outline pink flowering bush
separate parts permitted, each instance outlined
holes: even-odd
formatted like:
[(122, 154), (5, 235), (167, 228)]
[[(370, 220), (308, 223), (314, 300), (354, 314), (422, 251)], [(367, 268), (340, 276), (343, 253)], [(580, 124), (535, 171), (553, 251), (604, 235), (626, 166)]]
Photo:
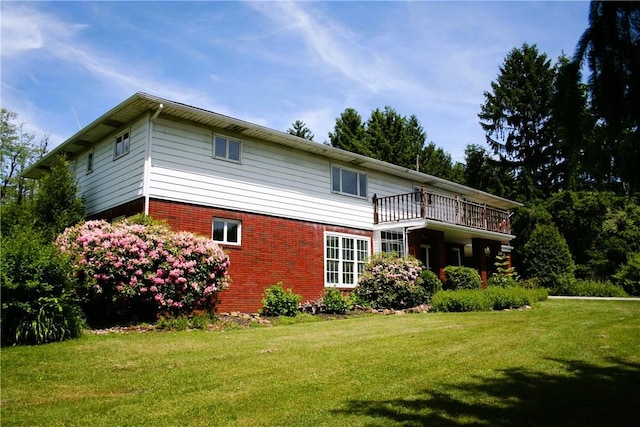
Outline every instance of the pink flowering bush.
[[(387, 308), (399, 309), (412, 307), (429, 302), (433, 292), (439, 288), (431, 284), (433, 273), (424, 270), (423, 265), (413, 257), (401, 258), (395, 255), (381, 253), (374, 254), (366, 265), (357, 285), (354, 291), (357, 297), (371, 305), (371, 307), (380, 309)], [(428, 276), (424, 273), (432, 273)]]
[(113, 224), (102, 221), (90, 221), (67, 229), (57, 238), (56, 243), (63, 252), (73, 255), (75, 272), (81, 283), (88, 317), (104, 322), (119, 320), (147, 320), (161, 314), (187, 314), (197, 310), (209, 310), (214, 309), (218, 292), (229, 286), (228, 272), (229, 258), (216, 243), (209, 239), (185, 232), (172, 232), (166, 225), (133, 223), (126, 221)]

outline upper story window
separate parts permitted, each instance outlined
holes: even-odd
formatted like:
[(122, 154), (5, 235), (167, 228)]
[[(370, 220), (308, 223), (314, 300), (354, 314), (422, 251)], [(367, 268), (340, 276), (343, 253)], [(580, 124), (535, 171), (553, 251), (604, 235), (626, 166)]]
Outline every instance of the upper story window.
[(215, 218), (213, 219), (212, 234), (212, 240), (220, 243), (236, 245), (241, 245), (241, 221), (228, 219)]
[(118, 158), (129, 153), (130, 147), (130, 131), (126, 130), (115, 137), (114, 158)]
[(241, 159), (241, 140), (221, 135), (215, 134), (214, 133), (213, 156), (215, 158), (222, 159), (237, 162), (239, 163)]
[(88, 153), (87, 160), (87, 164), (86, 173), (88, 174), (92, 172), (93, 172), (94, 158), (94, 152), (92, 151)]
[(339, 193), (353, 195), (358, 197), (367, 198), (367, 174), (333, 165), (332, 166), (332, 191)]

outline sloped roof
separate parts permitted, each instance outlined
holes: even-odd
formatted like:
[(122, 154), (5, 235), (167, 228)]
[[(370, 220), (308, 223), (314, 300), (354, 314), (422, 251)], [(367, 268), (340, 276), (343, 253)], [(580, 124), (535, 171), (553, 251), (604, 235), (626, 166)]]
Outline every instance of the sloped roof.
[(144, 93), (138, 92), (104, 114), (58, 146), (24, 172), (23, 176), (38, 179), (49, 170), (55, 156), (61, 154), (73, 157), (106, 137), (122, 126), (149, 112), (156, 112), (162, 103), (162, 114), (245, 136), (253, 139), (262, 140), (321, 156), (353, 166), (385, 173), (408, 179), (428, 187), (435, 187), (485, 202), (494, 207), (508, 209), (521, 206), (519, 203), (437, 177), (330, 146), (300, 138), (286, 133), (217, 113)]

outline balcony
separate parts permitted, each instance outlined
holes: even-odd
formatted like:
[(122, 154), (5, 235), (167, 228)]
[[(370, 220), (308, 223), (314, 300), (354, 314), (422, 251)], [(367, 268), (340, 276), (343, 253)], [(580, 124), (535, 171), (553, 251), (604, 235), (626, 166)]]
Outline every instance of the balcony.
[(419, 219), (431, 220), (488, 231), (506, 234), (511, 233), (508, 211), (488, 207), (487, 205), (461, 200), (460, 196), (452, 197), (430, 192), (423, 189), (415, 192), (382, 197), (373, 196), (374, 210), (374, 224), (405, 221)]

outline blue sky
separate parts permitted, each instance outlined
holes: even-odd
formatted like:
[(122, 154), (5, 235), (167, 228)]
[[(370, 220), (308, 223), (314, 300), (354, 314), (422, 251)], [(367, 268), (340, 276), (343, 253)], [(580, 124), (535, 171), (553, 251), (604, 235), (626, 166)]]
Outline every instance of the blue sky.
[(425, 1), (401, 2), (65, 2), (1, 2), (1, 106), (16, 112), (29, 130), (50, 135), (51, 149), (138, 90), (284, 131), (297, 119), (305, 121), (319, 143), (327, 140), (338, 116), (348, 107), (355, 108), (366, 120), (373, 109), (388, 105), (404, 116), (416, 114), (427, 134), (427, 140), (448, 151), (456, 161), (464, 161), (464, 149), (469, 143), (486, 144), (477, 115), (508, 51), (525, 43), (534, 44), (554, 62), (562, 52), (571, 55), (588, 22), (589, 2), (447, 2)]

